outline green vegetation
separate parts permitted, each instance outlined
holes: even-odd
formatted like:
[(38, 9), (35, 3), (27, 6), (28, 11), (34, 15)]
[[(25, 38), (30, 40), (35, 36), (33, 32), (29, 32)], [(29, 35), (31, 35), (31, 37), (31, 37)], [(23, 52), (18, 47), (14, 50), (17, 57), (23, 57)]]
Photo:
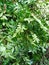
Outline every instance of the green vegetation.
[(46, 49), (48, 48), (49, 44), (49, 2), (42, 0), (44, 1), (40, 0), (0, 0), (0, 65), (35, 65), (33, 64), (38, 65), (42, 65), (40, 64), (45, 65), (49, 65), (49, 63), (46, 57), (45, 58), (46, 54)]

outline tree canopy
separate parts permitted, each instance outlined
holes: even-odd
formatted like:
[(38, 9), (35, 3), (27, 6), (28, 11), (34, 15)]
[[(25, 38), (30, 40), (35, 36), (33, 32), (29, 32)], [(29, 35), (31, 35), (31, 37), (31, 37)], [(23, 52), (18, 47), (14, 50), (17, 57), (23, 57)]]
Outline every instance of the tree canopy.
[[(0, 65), (34, 65), (34, 64), (36, 65), (36, 63), (40, 65), (41, 64), (39, 64), (41, 60), (43, 57), (44, 55), (45, 57), (46, 49), (48, 48), (49, 44), (49, 2), (44, 0), (0, 0)], [(44, 65), (46, 65), (45, 63)], [(49, 65), (48, 63), (47, 65)]]

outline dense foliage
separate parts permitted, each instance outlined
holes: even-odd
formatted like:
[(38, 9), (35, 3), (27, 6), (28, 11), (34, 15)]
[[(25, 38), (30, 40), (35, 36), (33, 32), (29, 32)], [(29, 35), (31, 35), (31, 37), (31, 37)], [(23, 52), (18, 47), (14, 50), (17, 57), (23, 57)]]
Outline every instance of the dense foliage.
[[(37, 0), (0, 0), (0, 65), (32, 65), (38, 63), (39, 65), (41, 64), (39, 64), (42, 58), (45, 54), (46, 50), (47, 47), (48, 49), (49, 37), (49, 3), (43, 0), (44, 1), (40, 0), (39, 1)], [(44, 65), (46, 65), (45, 63)]]

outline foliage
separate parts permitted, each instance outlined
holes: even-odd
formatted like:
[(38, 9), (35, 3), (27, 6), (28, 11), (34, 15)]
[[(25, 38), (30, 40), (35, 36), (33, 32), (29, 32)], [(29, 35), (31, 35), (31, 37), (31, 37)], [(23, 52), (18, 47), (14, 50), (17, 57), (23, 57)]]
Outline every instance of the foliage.
[(49, 38), (49, 16), (48, 12), (49, 14), (49, 8), (48, 10), (49, 6), (49, 3), (48, 3), (44, 1), (38, 0), (40, 1), (34, 0), (14, 0), (16, 1), (12, 0), (0, 0), (0, 59), (1, 63), (0, 65), (31, 65), (35, 63), (40, 62), (40, 61), (42, 57), (45, 53), (46, 51), (47, 46), (48, 48)]

